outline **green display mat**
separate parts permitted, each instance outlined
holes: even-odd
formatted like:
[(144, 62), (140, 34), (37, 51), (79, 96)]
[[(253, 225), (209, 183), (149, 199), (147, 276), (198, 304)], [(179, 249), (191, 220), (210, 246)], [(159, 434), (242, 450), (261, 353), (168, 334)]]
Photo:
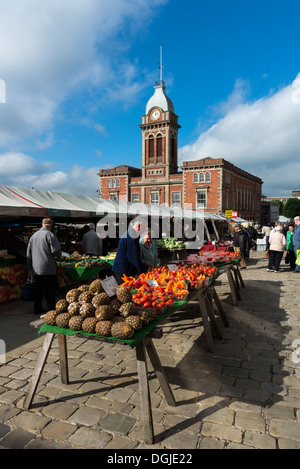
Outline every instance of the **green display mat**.
[(135, 348), (149, 333), (153, 329), (160, 323), (170, 315), (182, 307), (188, 301), (175, 301), (175, 305), (163, 314), (157, 316), (156, 319), (149, 324), (143, 327), (141, 331), (135, 332), (132, 338), (127, 340), (123, 339), (119, 339), (112, 337), (104, 336), (100, 336), (96, 334), (92, 334), (82, 331), (74, 331), (70, 329), (66, 328), (62, 328), (45, 324), (40, 327), (39, 333), (53, 333), (62, 334), (70, 336), (76, 335), (78, 334), (93, 337), (99, 337), (128, 344), (131, 348)]

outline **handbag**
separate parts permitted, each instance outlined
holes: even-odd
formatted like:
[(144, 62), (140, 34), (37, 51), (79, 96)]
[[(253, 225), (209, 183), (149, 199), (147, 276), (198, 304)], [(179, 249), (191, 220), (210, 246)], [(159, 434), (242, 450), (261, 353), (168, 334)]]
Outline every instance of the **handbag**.
[(290, 262), (290, 254), (289, 249), (286, 254), (285, 260), (285, 264), (289, 264)]
[(269, 253), (270, 250), (269, 249), (266, 251), (265, 258), (270, 258), (270, 251)]
[(35, 297), (35, 289), (36, 283), (33, 279), (31, 274), (29, 274), (25, 285), (20, 298), (26, 301), (34, 301)]

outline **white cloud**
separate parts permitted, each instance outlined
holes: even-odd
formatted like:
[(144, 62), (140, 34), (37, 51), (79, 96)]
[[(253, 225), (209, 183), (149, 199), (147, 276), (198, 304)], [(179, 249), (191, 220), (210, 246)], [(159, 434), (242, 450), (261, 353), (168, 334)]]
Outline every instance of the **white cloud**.
[(99, 178), (97, 175), (100, 166), (88, 168), (75, 164), (71, 167), (69, 171), (63, 171), (57, 170), (52, 162), (47, 162), (41, 163), (30, 156), (20, 153), (5, 153), (0, 156), (0, 180), (2, 185), (13, 186), (23, 188), (31, 188), (61, 192), (88, 195), (97, 197), (97, 190), (99, 187)]
[(249, 88), (247, 83), (238, 82), (233, 92), (226, 101), (215, 108), (224, 114), (207, 131), (203, 132), (195, 142), (181, 148), (179, 152), (180, 164), (184, 161), (200, 159), (207, 156), (223, 158), (259, 177), (264, 181), (263, 190), (264, 195), (290, 195), (291, 191), (299, 186), (300, 162), (300, 134), (299, 130), (300, 114), (300, 73), (293, 83), (280, 89), (271, 95), (257, 100), (253, 102), (247, 101)]
[(164, 4), (169, 0), (90, 0), (42, 0), (16, 0), (9, 2), (1, 1), (0, 30), (1, 56), (0, 61), (1, 78), (6, 83), (6, 104), (1, 108), (0, 121), (0, 147), (6, 149), (31, 137), (38, 138), (41, 133), (50, 132), (54, 121), (58, 114), (60, 104), (71, 95), (75, 95), (76, 91), (93, 91), (97, 94), (96, 88), (102, 92), (107, 86), (114, 99), (124, 75), (126, 79), (126, 94), (120, 93), (120, 100), (131, 98), (128, 89), (131, 85), (136, 89), (134, 66), (122, 58), (122, 52), (128, 48), (132, 34), (144, 25), (145, 19), (149, 22), (159, 6)]

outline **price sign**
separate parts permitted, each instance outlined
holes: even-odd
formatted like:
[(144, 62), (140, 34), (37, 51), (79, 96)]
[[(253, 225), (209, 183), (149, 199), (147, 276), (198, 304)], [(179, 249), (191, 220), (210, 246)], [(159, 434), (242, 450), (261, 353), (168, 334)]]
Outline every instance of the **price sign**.
[(167, 266), (171, 272), (174, 271), (178, 271), (178, 266), (175, 264), (171, 264), (167, 265)]
[(158, 284), (156, 280), (146, 280), (149, 286), (155, 287), (159, 285)]
[(234, 211), (230, 210), (226, 210), (225, 212), (225, 216), (228, 218), (231, 218), (232, 216), (232, 212)]
[(119, 286), (116, 281), (114, 276), (110, 276), (105, 279), (101, 280), (101, 283), (105, 292), (111, 297), (111, 296), (115, 295), (117, 290), (118, 290)]

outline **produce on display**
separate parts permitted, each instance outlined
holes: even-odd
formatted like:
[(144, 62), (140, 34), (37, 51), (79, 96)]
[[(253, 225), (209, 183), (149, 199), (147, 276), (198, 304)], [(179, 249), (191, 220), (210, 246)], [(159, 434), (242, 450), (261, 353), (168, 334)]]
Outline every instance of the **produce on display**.
[[(118, 288), (113, 296), (107, 295), (100, 279), (93, 280), (89, 285), (85, 284), (68, 291), (64, 299), (58, 300), (55, 311), (49, 311), (44, 317), (45, 324), (56, 325), (63, 328), (69, 328), (75, 331), (83, 331), (105, 337), (111, 337), (124, 340), (129, 339), (137, 332), (176, 305), (176, 301), (186, 301), (190, 290), (205, 288), (217, 276), (217, 267), (213, 265), (212, 259), (224, 258), (224, 253), (217, 253), (207, 252), (203, 257), (202, 253), (190, 256), (188, 261), (180, 261), (172, 266), (164, 266), (151, 269), (146, 273), (140, 274), (137, 278), (123, 275), (123, 283)], [(226, 253), (225, 259), (238, 259), (238, 253)]]
[(185, 249), (187, 243), (186, 243), (182, 241), (177, 238), (164, 238), (162, 239), (155, 239), (155, 242), (157, 249), (167, 249), (171, 251), (173, 251), (177, 249)]

